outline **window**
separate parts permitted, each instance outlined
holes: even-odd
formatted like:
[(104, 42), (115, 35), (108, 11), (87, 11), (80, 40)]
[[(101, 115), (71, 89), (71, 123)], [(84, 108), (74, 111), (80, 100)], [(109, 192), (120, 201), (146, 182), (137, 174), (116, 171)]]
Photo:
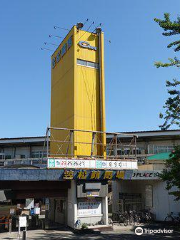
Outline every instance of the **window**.
[(34, 151), (31, 153), (31, 157), (34, 158), (39, 158), (46, 157), (47, 156), (46, 151)]
[(88, 67), (98, 69), (99, 68), (99, 64), (94, 62), (87, 61), (79, 59), (77, 59), (77, 64), (79, 65)]
[(0, 153), (0, 160), (5, 159), (5, 154), (4, 153)]
[(156, 154), (160, 153), (171, 152), (174, 148), (174, 146), (165, 146), (161, 145), (163, 146), (157, 145), (149, 145), (148, 150), (149, 148), (148, 153), (151, 154)]
[(54, 68), (56, 64), (56, 60), (55, 56), (52, 60), (52, 68)]
[(146, 185), (145, 188), (145, 207), (148, 208), (153, 207), (153, 186), (151, 185)]
[(61, 55), (64, 56), (65, 52), (66, 54), (67, 48), (67, 43), (65, 43), (62, 48), (61, 51)]
[(59, 62), (61, 57), (61, 52), (60, 50), (57, 54), (56, 58), (56, 62)]
[(72, 45), (72, 36), (68, 39), (67, 44), (67, 45), (68, 50)]

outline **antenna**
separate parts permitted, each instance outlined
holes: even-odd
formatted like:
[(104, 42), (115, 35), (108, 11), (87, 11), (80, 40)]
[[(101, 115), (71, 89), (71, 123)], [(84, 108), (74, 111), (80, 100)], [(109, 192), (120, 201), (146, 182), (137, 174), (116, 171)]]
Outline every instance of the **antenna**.
[(96, 31), (101, 29), (102, 23), (100, 23), (100, 24), (96, 26), (96, 27), (92, 33), (94, 33)]
[(48, 38), (54, 37), (59, 38), (63, 38), (61, 36), (53, 35), (52, 34), (48, 36), (50, 37)]
[(95, 22), (93, 21), (86, 31), (88, 31)]
[(89, 20), (88, 17), (85, 22), (83, 23), (84, 27)]
[(57, 26), (54, 26), (54, 29), (60, 29), (64, 30), (69, 31), (69, 29)]
[(57, 44), (46, 42), (44, 42), (45, 45), (49, 45), (58, 46)]
[[(94, 20), (90, 25), (86, 31), (88, 31), (94, 23)], [(86, 32), (85, 31), (83, 35), (82, 33), (82, 36), (76, 41), (78, 41), (83, 37)]]
[(51, 49), (45, 48), (41, 48), (41, 50), (54, 51)]
[(111, 40), (109, 40), (105, 38), (104, 38), (106, 42), (107, 40), (109, 44), (110, 43), (111, 45)]

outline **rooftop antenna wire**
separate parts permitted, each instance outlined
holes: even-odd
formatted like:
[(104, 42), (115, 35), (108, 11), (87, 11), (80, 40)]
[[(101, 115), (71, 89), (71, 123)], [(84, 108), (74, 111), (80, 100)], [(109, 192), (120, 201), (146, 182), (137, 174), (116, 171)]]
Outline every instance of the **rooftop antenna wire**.
[(52, 51), (53, 53), (53, 50), (48, 48), (41, 48), (41, 50), (43, 50)]
[(85, 22), (84, 21), (83, 25), (84, 27), (89, 20), (88, 17)]
[(102, 23), (100, 23), (100, 24), (96, 26), (92, 33), (94, 33), (97, 28), (102, 26)]
[(105, 38), (104, 37), (105, 41), (108, 41), (108, 43), (111, 43), (111, 40), (109, 40)]
[(57, 26), (54, 26), (54, 29), (58, 29), (56, 28), (64, 30), (69, 31), (69, 29)]
[(58, 46), (57, 44), (46, 42), (44, 42), (45, 45), (49, 45)]
[(54, 37), (59, 38), (63, 38), (61, 36), (53, 35), (52, 34), (48, 36), (50, 37), (48, 38)]
[(78, 42), (91, 27), (94, 23), (94, 21), (93, 21), (84, 33), (83, 35), (82, 33), (82, 36), (76, 41)]

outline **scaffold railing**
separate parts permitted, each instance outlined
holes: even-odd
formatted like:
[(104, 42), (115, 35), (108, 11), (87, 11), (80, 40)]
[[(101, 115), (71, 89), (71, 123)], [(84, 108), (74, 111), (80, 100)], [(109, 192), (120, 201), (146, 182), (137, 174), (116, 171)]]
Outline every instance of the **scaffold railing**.
[[(68, 158), (95, 158), (112, 159), (110, 160), (117, 159), (136, 159), (137, 154), (137, 150), (136, 145), (138, 135), (131, 134), (127, 134), (118, 132), (110, 132), (96, 131), (76, 129), (63, 128), (53, 127), (48, 127), (46, 133), (46, 141), (47, 153), (47, 157)], [(77, 148), (81, 150), (78, 153)], [(127, 140), (124, 143), (124, 138)], [(82, 150), (87, 149), (84, 151)]]

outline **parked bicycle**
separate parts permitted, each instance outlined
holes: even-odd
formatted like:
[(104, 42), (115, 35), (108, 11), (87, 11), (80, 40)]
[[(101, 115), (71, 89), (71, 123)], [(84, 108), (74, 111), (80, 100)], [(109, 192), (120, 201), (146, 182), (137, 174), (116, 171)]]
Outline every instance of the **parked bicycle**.
[(151, 210), (144, 209), (142, 210), (141, 211), (141, 222), (149, 223), (150, 222), (153, 220), (153, 216), (151, 212), (149, 211)]
[(129, 216), (127, 211), (123, 212), (125, 213), (118, 213), (118, 220), (119, 224), (123, 223), (125, 227), (126, 226), (127, 226), (129, 222)]
[(143, 210), (139, 212), (138, 212), (134, 210), (128, 210), (130, 211), (126, 211), (123, 213), (116, 213), (116, 216), (118, 216), (118, 220), (119, 224), (124, 224), (124, 226), (131, 225), (137, 225), (141, 223), (141, 222), (145, 222), (148, 223), (152, 221), (153, 219), (153, 214), (149, 211), (151, 210)]
[(164, 220), (165, 221), (167, 222), (180, 223), (180, 213), (176, 214), (175, 214), (172, 212), (168, 214), (167, 215)]

